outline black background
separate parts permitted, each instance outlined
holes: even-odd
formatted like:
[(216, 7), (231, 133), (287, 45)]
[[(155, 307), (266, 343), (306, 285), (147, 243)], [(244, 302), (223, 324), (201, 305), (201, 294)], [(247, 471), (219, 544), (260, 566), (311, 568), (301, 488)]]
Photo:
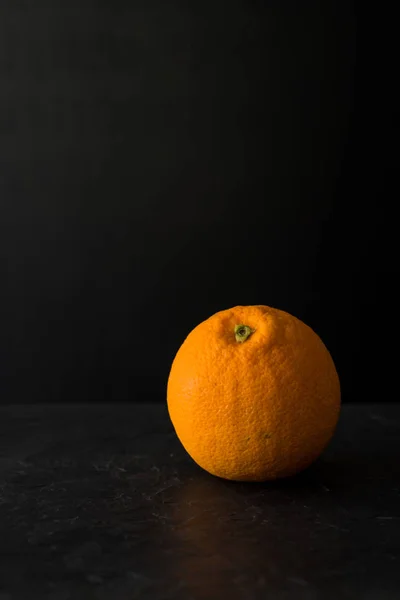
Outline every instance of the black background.
[(3, 0), (0, 5), (0, 258), (1, 262), (0, 363), (0, 402), (123, 400), (164, 400), (167, 376), (175, 351), (193, 326), (216, 311), (238, 304), (267, 304), (288, 310), (314, 327), (330, 349), (341, 377), (344, 401), (398, 400), (391, 388), (396, 381), (397, 353), (388, 350), (396, 307), (393, 290), (397, 275), (395, 227), (385, 199), (390, 198), (388, 151), (392, 66), (390, 55), (390, 18), (376, 12), (366, 21), (353, 2), (172, 1), (152, 0), (101, 1)]

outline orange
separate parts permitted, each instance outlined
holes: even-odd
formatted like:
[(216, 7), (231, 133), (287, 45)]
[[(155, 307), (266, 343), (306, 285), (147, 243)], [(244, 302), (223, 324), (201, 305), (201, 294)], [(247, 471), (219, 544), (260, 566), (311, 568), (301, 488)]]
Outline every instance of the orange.
[(333, 360), (323, 342), (311, 328), (295, 317), (283, 311), (265, 306), (238, 306), (215, 314), (192, 330), (178, 351), (171, 367), (167, 390), (168, 410), (177, 435), (186, 450), (195, 462), (211, 474), (231, 480), (246, 481), (263, 481), (292, 475), (308, 467), (323, 451), (334, 432), (340, 409), (340, 384)]

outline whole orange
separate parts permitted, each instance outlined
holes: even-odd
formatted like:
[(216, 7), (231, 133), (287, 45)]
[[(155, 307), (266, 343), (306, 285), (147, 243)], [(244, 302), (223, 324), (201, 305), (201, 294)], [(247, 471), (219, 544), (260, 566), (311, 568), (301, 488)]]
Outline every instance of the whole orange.
[(330, 440), (338, 420), (340, 408), (340, 383), (333, 361), (323, 342), (311, 328), (295, 317), (283, 311), (265, 306), (239, 306), (217, 313), (193, 329), (177, 352), (169, 375), (167, 395), (169, 414), (178, 436), (189, 455), (203, 468), (212, 474), (227, 479), (243, 481), (263, 481), (293, 475), (310, 465), (321, 453)]

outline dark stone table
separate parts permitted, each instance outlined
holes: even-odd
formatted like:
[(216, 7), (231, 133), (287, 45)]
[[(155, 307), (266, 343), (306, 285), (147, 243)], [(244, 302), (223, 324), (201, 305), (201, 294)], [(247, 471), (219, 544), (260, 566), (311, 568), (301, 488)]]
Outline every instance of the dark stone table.
[(344, 406), (336, 437), (321, 459), (306, 472), (289, 480), (263, 484), (232, 483), (215, 478), (199, 469), (185, 453), (174, 434), (164, 405), (20, 406), (0, 408), (0, 600), (122, 600), (297, 599), (351, 599), (382, 600), (400, 598), (400, 405)]

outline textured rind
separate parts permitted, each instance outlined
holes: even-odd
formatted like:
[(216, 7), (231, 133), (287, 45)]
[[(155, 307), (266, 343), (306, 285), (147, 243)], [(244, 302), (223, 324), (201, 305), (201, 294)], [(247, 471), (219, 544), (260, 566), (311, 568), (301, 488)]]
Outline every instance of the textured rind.
[[(283, 311), (265, 306), (239, 306), (217, 313), (196, 327), (188, 336), (178, 351), (172, 365), (168, 382), (167, 397), (169, 414), (179, 439), (192, 458), (205, 470), (222, 478), (245, 481), (262, 481), (292, 475), (306, 468), (321, 454), (334, 432), (340, 412), (340, 384), (333, 360), (324, 344), (313, 330), (297, 318)], [(235, 340), (234, 329), (240, 322), (256, 330), (245, 343), (240, 344)]]

